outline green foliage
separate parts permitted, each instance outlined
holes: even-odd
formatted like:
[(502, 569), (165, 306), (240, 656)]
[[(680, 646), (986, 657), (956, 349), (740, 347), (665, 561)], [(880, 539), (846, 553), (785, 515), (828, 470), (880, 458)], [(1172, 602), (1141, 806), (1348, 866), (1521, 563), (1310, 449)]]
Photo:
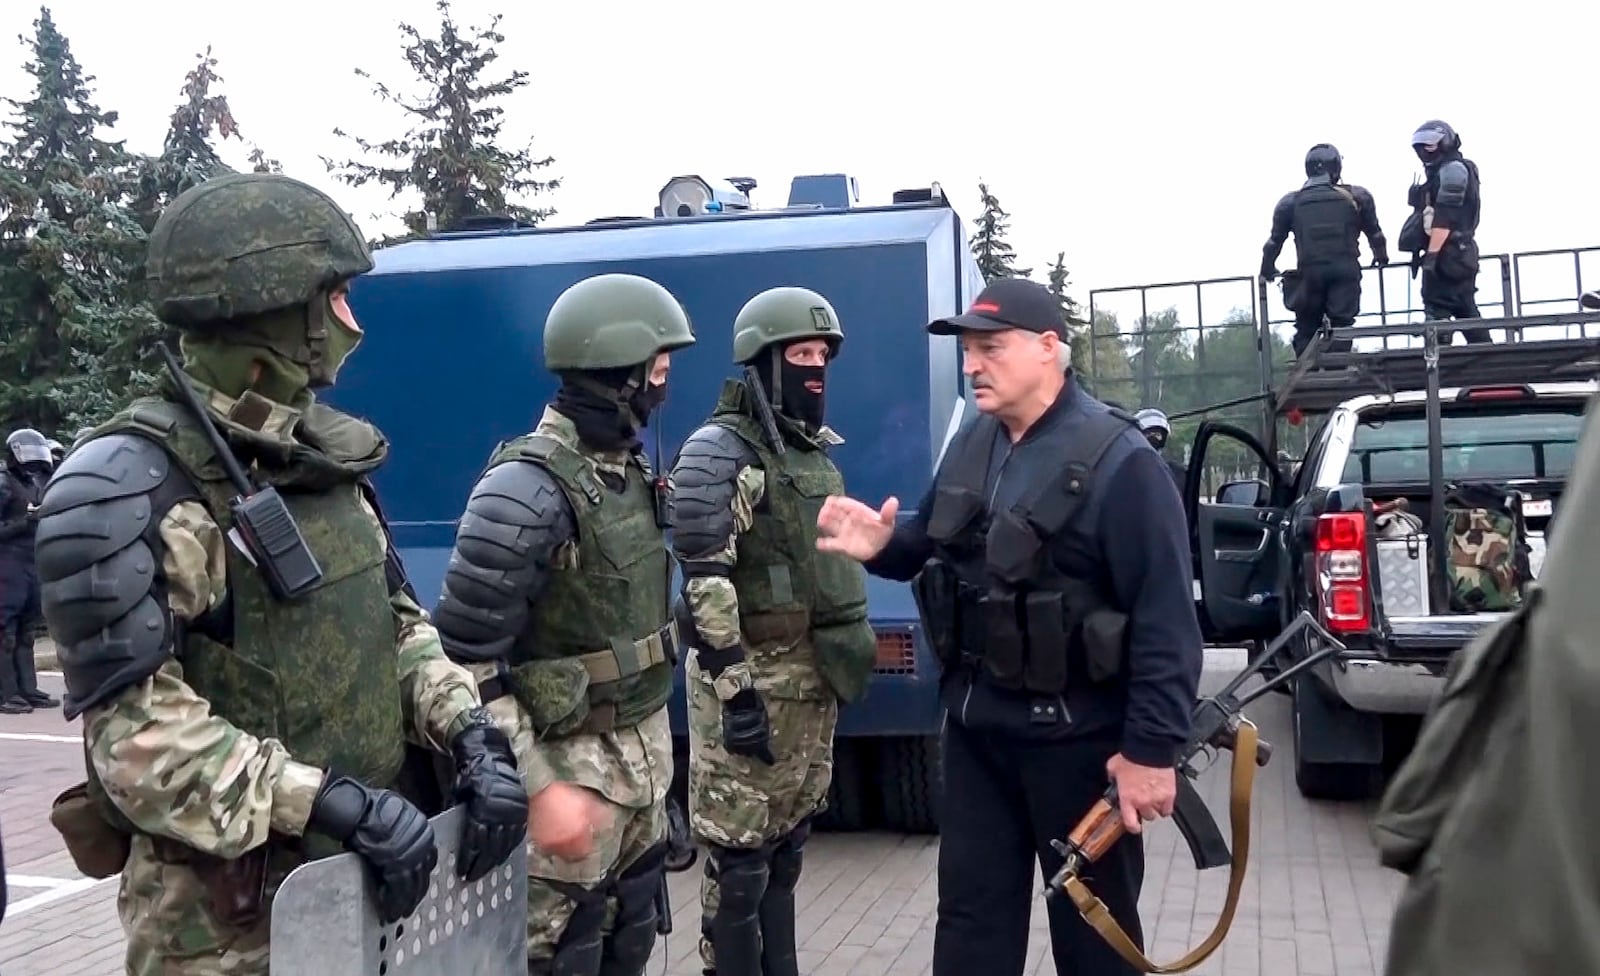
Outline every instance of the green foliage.
[(116, 123), (116, 112), (102, 111), (94, 101), (92, 85), (48, 11), (42, 8), (32, 38), (21, 38), (31, 55), (24, 68), (34, 81), (34, 95), (27, 100), (5, 99), (14, 112), (5, 123), (7, 138), (0, 155), (0, 417), (7, 429), (23, 425), (60, 434), (98, 415), (149, 378), (134, 367), (158, 330), (154, 318), (137, 298), (146, 236), (127, 205), (141, 165), (123, 146), (102, 134)]
[[(356, 160), (338, 164), (322, 156), (330, 172), (352, 187), (375, 183), (389, 187), (391, 200), (406, 190), (420, 194), (422, 206), (403, 215), (412, 235), (426, 234), (430, 214), (440, 229), (449, 229), (474, 216), (505, 215), (532, 226), (554, 215), (557, 211), (514, 202), (514, 198), (553, 191), (561, 184), (559, 179), (540, 180), (536, 173), (555, 162), (552, 156), (537, 158), (529, 146), (515, 152), (499, 146), (505, 108), (491, 103), (528, 84), (528, 73), (517, 69), (497, 82), (480, 78), (499, 56), (494, 47), (506, 39), (496, 29), (502, 17), (495, 15), (487, 28), (458, 28), (452, 17), (448, 0), (439, 0), (440, 27), (438, 37), (427, 37), (405, 22), (398, 27), (406, 40), (403, 56), (426, 90), (420, 98), (409, 98), (378, 82), (374, 91), (385, 101), (398, 106), (415, 121), (403, 137), (374, 142), (335, 129), (335, 135), (351, 140), (364, 156), (384, 157), (393, 162), (385, 165)], [(371, 80), (370, 73), (356, 68), (358, 76)]]
[(1014, 250), (1007, 240), (1010, 214), (1003, 209), (998, 199), (984, 182), (979, 183), (982, 211), (977, 222), (977, 228), (970, 240), (970, 247), (986, 283), (1008, 277), (1031, 277), (1032, 269), (1017, 269)]
[(181, 91), (182, 100), (172, 113), (161, 154), (141, 161), (136, 196), (131, 203), (146, 231), (152, 228), (162, 209), (182, 192), (213, 177), (235, 171), (222, 161), (213, 144), (214, 140), (241, 139), (238, 126), (225, 96), (213, 93), (212, 86), (223, 81), (216, 72), (217, 62), (207, 48), (186, 76)]

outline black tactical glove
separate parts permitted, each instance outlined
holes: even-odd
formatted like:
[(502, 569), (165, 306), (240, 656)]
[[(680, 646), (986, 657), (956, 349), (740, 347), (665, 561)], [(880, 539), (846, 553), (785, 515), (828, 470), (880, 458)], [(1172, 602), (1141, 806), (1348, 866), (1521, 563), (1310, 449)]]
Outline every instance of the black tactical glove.
[(1373, 260), (1371, 267), (1376, 268), (1386, 267), (1390, 262), (1387, 251), (1380, 251), (1375, 254)]
[(1265, 262), (1261, 265), (1260, 272), (1260, 277), (1269, 282), (1275, 279), (1279, 273), (1275, 267), (1275, 263)]
[(456, 771), (453, 793), (454, 800), (466, 806), (456, 873), (469, 883), (482, 878), (503, 861), (526, 839), (529, 800), (509, 742), (483, 707), (472, 709), (472, 723), (455, 736), (450, 745)]
[(1420, 263), (1420, 269), (1424, 272), (1431, 272), (1435, 270), (1439, 256), (1439, 252), (1433, 251), (1425, 253)]
[(383, 924), (391, 924), (411, 915), (425, 896), (438, 856), (432, 829), (425, 815), (401, 795), (388, 790), (372, 789), (350, 777), (327, 775), (315, 798), (307, 828), (339, 841), (367, 862), (376, 882), (379, 914)]
[(724, 746), (730, 753), (756, 758), (770, 766), (776, 763), (770, 748), (770, 722), (764, 702), (754, 689), (745, 688), (723, 703), (722, 721)]

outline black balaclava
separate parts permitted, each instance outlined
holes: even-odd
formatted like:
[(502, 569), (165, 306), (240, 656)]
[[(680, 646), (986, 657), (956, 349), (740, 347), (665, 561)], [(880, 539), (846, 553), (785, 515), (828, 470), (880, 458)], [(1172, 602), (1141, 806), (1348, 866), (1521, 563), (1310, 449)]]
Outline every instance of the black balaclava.
[[(784, 355), (787, 345), (773, 344), (768, 355), (758, 357), (753, 365), (775, 408), (785, 416), (811, 430), (822, 427), (825, 408), (827, 366), (801, 366), (788, 361)], [(805, 386), (809, 381), (823, 384), (823, 392), (813, 393)]]
[(562, 382), (552, 405), (555, 410), (572, 421), (581, 440), (599, 450), (637, 449), (640, 445), (638, 430), (648, 424), (651, 414), (666, 398), (666, 385), (648, 385), (647, 377), (651, 362), (638, 366), (586, 371), (572, 371), (561, 374)]

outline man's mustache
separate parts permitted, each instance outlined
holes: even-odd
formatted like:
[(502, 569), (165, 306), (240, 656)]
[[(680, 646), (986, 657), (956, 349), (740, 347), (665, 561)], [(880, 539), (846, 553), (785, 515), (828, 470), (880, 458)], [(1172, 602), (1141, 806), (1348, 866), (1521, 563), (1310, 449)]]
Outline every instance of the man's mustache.
[(971, 381), (974, 389), (990, 388), (992, 384), (984, 378), (980, 376), (974, 376)]

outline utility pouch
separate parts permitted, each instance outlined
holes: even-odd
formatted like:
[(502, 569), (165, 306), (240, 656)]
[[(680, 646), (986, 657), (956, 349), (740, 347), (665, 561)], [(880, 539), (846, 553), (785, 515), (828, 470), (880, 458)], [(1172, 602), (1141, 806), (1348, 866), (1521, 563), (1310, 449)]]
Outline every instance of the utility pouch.
[(990, 575), (1011, 586), (1022, 584), (1033, 577), (1041, 547), (1041, 540), (1025, 518), (1013, 510), (995, 514), (987, 531), (985, 553)]
[(589, 714), (589, 671), (575, 657), (534, 661), (515, 666), (511, 670), (512, 691), (519, 703), (528, 713), (535, 732), (540, 737), (559, 737), (570, 733), (582, 726)]
[(1102, 607), (1087, 614), (1082, 623), (1081, 635), (1085, 654), (1087, 676), (1092, 683), (1101, 683), (1117, 677), (1122, 671), (1126, 653), (1128, 615), (1107, 607)]
[(1062, 596), (1059, 592), (1039, 591), (1026, 594), (1023, 607), (1027, 638), (1025, 674), (1025, 686), (1030, 692), (1057, 696), (1065, 690), (1067, 683), (1067, 637)]
[(86, 876), (97, 880), (110, 878), (123, 870), (131, 852), (131, 836), (112, 825), (102, 812), (97, 802), (89, 795), (87, 782), (82, 782), (67, 789), (54, 799), (49, 816), (50, 823), (60, 834), (77, 869)]
[(958, 485), (937, 486), (930, 513), (927, 531), (929, 538), (937, 542), (947, 544), (952, 542), (968, 530), (986, 508), (980, 491)]
[(269, 846), (262, 844), (231, 860), (204, 855), (194, 855), (190, 865), (208, 893), (212, 913), (220, 923), (237, 928), (248, 928), (260, 920), (265, 905)]
[(946, 669), (953, 667), (960, 659), (961, 608), (957, 598), (958, 581), (952, 569), (941, 560), (930, 559), (912, 582), (911, 587), (924, 633), (935, 656)]
[(984, 641), (982, 656), (986, 669), (998, 686), (1014, 690), (1023, 687), (1025, 636), (1018, 619), (1018, 604), (1015, 594), (1002, 590), (992, 590), (979, 601), (984, 613)]

